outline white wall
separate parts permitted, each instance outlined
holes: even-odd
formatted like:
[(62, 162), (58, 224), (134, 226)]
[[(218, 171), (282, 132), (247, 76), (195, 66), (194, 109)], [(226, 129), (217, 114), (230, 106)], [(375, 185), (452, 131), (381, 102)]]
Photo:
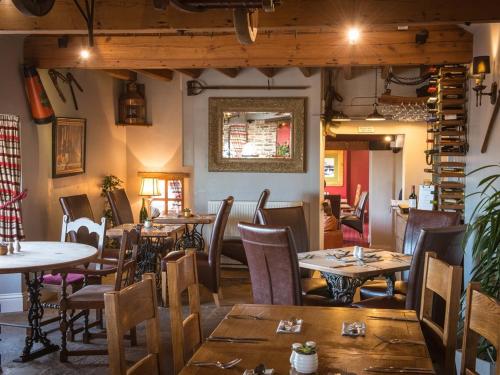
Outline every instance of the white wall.
[[(320, 248), (319, 225), (320, 160), (321, 128), (319, 120), (320, 106), (320, 73), (306, 79), (298, 69), (286, 69), (279, 72), (271, 82), (276, 85), (310, 85), (308, 90), (286, 90), (274, 91), (263, 90), (241, 91), (232, 90), (216, 91), (209, 91), (197, 96), (184, 96), (183, 106), (184, 138), (185, 143), (184, 154), (185, 165), (193, 166), (194, 179), (193, 193), (195, 210), (206, 213), (208, 200), (220, 200), (232, 194), (236, 200), (256, 201), (261, 191), (267, 187), (271, 190), (271, 200), (290, 201), (300, 200), (305, 202), (311, 248)], [(208, 172), (208, 97), (245, 97), (307, 97), (306, 142), (306, 173), (234, 173)], [(216, 71), (205, 71), (201, 79), (211, 85), (267, 85), (268, 81), (261, 73), (254, 69), (246, 69), (240, 73), (237, 79), (231, 79)]]
[[(497, 117), (491, 137), (487, 152), (483, 155), (480, 151), (486, 130), (488, 126), (494, 106), (490, 104), (488, 97), (484, 97), (482, 106), (478, 107), (475, 106), (475, 94), (472, 90), (473, 83), (471, 81), (469, 95), (469, 142), (470, 148), (466, 158), (467, 166), (467, 173), (481, 166), (496, 163), (500, 163), (500, 116)], [(488, 87), (494, 81), (500, 82), (500, 23), (492, 24), (474, 25), (467, 29), (474, 34), (473, 46), (474, 56), (485, 55), (490, 55), (492, 74), (487, 75), (485, 83)], [(468, 177), (466, 181), (466, 193), (469, 194), (477, 191), (477, 183), (484, 177), (491, 173), (498, 173), (498, 168), (495, 170), (485, 170)], [(473, 211), (478, 201), (478, 197), (474, 196), (466, 199), (465, 206), (466, 222), (468, 222)], [(469, 249), (465, 259), (465, 276), (467, 281), (470, 275), (470, 271), (472, 266), (472, 261)], [(497, 183), (496, 189), (500, 189), (500, 184)]]

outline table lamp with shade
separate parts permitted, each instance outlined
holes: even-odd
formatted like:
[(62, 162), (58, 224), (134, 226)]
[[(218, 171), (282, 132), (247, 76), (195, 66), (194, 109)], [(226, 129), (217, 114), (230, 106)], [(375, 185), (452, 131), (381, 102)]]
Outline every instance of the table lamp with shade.
[[(143, 197), (142, 200), (142, 205), (139, 218), (142, 224), (150, 215), (151, 209), (151, 197), (156, 196), (160, 196), (161, 194), (158, 185), (158, 180), (155, 178), (143, 177), (141, 182), (141, 186), (140, 190), (139, 195)], [(147, 198), (148, 202), (147, 207), (145, 202)]]

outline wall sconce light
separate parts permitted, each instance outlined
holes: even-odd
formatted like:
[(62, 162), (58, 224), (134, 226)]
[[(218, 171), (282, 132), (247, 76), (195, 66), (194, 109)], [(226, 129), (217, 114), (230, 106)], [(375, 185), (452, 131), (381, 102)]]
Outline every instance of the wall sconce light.
[(490, 96), (490, 100), (491, 104), (495, 104), (497, 99), (497, 95), (498, 89), (497, 82), (492, 82), (490, 92), (483, 92), (487, 87), (483, 84), (486, 74), (490, 73), (490, 56), (478, 56), (473, 58), (472, 69), (472, 76), (475, 81), (475, 85), (473, 89), (476, 93), (476, 106), (482, 105), (482, 96)]

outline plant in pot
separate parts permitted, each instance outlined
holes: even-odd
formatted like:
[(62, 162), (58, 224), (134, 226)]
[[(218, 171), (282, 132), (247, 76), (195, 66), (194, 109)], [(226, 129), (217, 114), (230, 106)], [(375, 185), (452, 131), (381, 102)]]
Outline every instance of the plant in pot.
[[(101, 186), (101, 195), (105, 200), (104, 205), (103, 216), (106, 218), (108, 227), (114, 226), (112, 211), (106, 196), (107, 191), (112, 191), (116, 189), (121, 188), (123, 181), (115, 175), (108, 175), (103, 178)], [(119, 246), (118, 242), (115, 240), (107, 237), (106, 244), (106, 248), (118, 248)]]
[[(498, 187), (500, 180), (500, 164), (484, 166), (473, 171), (469, 175), (482, 171), (492, 171), (495, 172), (481, 179), (477, 186), (477, 191), (468, 195), (466, 199), (476, 196), (479, 200), (471, 214), (463, 246), (470, 249), (473, 261), (473, 267), (471, 273), (471, 281), (479, 282), (484, 293), (500, 301), (500, 191)], [(496, 355), (495, 348), (485, 340), (481, 340), (478, 353), (480, 363), (485, 360), (490, 363), (483, 364), (489, 370), (483, 371), (478, 371), (478, 366), (475, 367), (478, 373), (494, 374), (494, 359)]]

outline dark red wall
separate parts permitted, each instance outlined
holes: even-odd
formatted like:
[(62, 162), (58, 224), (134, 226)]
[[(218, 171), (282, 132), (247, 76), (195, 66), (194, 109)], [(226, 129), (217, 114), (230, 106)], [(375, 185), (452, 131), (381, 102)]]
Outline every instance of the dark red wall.
[(355, 151), (344, 151), (344, 182), (343, 186), (333, 187), (326, 187), (325, 190), (330, 194), (340, 194), (342, 198), (347, 198), (349, 204), (353, 204), (357, 183), (361, 184), (361, 191), (368, 191), (369, 185), (369, 150), (357, 150)]

